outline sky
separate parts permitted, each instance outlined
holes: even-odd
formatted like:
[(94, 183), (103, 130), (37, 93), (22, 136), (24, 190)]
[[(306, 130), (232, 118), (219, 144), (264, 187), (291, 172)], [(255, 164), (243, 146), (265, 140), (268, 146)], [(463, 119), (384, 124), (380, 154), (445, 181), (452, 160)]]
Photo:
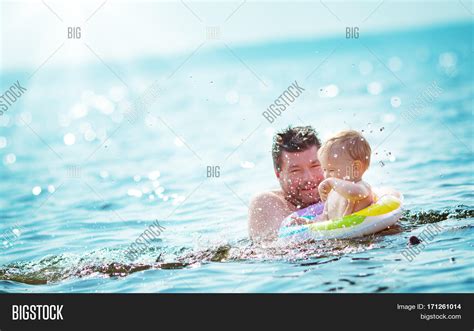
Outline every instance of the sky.
[[(204, 41), (209, 31), (217, 33), (220, 39), (233, 46), (273, 41), (324, 37), (342, 35), (347, 26), (357, 26), (361, 31), (370, 33), (473, 20), (473, 1), (369, 1), (355, 2), (325, 1), (220, 1), (208, 2), (186, 1), (164, 1), (100, 0), (96, 1), (66, 0), (0, 0), (1, 69), (23, 68), (36, 66), (54, 54), (56, 64), (71, 64), (95, 61), (87, 45), (101, 53), (100, 57), (107, 60), (130, 60), (151, 55), (168, 55), (192, 51)], [(68, 27), (81, 27), (81, 40), (67, 39)], [(211, 40), (218, 48), (220, 40)]]

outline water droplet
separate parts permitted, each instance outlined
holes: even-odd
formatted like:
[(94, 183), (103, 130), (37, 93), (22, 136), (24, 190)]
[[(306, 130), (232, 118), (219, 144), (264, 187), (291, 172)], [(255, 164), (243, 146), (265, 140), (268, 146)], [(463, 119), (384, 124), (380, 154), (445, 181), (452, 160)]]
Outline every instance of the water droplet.
[(136, 189), (129, 189), (127, 192), (127, 193), (129, 196), (138, 197), (138, 198), (142, 196), (142, 192), (140, 190)]
[(320, 89), (320, 91), (319, 96), (325, 98), (327, 97), (330, 98), (336, 97), (339, 93), (339, 89), (337, 85), (333, 84), (332, 84), (325, 86), (324, 89)]
[(81, 118), (87, 115), (88, 111), (87, 107), (85, 105), (78, 103), (80, 104), (75, 104), (72, 108), (70, 112), (74, 118), (79, 119), (77, 118)]
[(73, 145), (75, 142), (75, 135), (71, 133), (68, 133), (64, 135), (63, 139), (65, 144), (68, 145)]
[(240, 97), (238, 92), (234, 90), (232, 90), (228, 92), (225, 97), (227, 102), (230, 104), (235, 104), (239, 102)]
[(381, 83), (375, 81), (370, 83), (367, 86), (367, 91), (372, 95), (379, 95), (382, 91), (383, 89)]
[(84, 139), (89, 142), (94, 140), (96, 137), (96, 133), (92, 130), (87, 130), (84, 134)]
[(255, 164), (253, 162), (247, 161), (242, 161), (241, 163), (241, 167), (246, 169), (250, 169), (255, 167)]
[(12, 164), (16, 162), (16, 155), (12, 153), (7, 154), (4, 158), (4, 163), (7, 164)]
[(390, 70), (395, 72), (399, 71), (402, 67), (402, 62), (400, 58), (396, 56), (392, 57), (391, 57), (388, 62), (388, 66), (390, 69)]
[(455, 54), (451, 52), (447, 52), (440, 54), (438, 61), (440, 66), (444, 69), (452, 70), (456, 65), (457, 63), (457, 59), (456, 54)]
[(148, 179), (152, 181), (154, 181), (158, 179), (161, 175), (160, 171), (158, 170), (153, 170), (155, 171), (151, 171), (148, 175)]
[(392, 96), (390, 102), (392, 106), (392, 107), (396, 108), (400, 107), (401, 103), (401, 99), (399, 97), (395, 96), (393, 98)]
[(32, 193), (33, 195), (38, 196), (41, 192), (42, 190), (40, 186), (35, 186), (34, 188), (33, 186)]

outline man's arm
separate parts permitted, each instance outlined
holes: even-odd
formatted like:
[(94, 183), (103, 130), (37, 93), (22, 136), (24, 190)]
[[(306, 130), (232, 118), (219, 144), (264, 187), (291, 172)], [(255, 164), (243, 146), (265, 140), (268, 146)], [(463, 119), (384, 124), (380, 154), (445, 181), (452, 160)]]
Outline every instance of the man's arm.
[(332, 188), (334, 190), (341, 195), (346, 199), (350, 201), (357, 201), (365, 199), (371, 195), (371, 190), (369, 186), (365, 182), (361, 181), (357, 183), (354, 183), (349, 181), (343, 180), (336, 178), (329, 178), (322, 181), (328, 183)]
[(287, 215), (287, 208), (278, 196), (270, 192), (269, 192), (259, 194), (252, 198), (249, 208), (248, 223), (250, 239), (254, 241), (258, 241), (273, 240), (277, 238), (278, 233), (281, 223)]

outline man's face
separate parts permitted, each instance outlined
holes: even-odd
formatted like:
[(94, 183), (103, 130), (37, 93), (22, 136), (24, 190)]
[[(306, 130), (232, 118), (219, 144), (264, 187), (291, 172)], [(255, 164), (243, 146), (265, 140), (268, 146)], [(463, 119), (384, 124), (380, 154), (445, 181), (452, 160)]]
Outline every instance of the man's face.
[(313, 146), (308, 149), (300, 152), (295, 152), (291, 153), (284, 151), (281, 157), (281, 171), (276, 173), (282, 189), (286, 195), (293, 199), (303, 207), (317, 202), (321, 199), (319, 197), (318, 186), (324, 178), (322, 169), (319, 161), (317, 157), (318, 148)]

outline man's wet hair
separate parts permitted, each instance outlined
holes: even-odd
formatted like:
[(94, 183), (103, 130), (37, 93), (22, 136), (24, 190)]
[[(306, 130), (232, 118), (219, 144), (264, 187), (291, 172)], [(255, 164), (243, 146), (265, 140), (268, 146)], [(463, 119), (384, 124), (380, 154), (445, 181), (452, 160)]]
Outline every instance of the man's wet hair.
[(274, 167), (276, 171), (281, 171), (281, 158), (283, 151), (289, 152), (291, 153), (305, 151), (315, 145), (318, 149), (322, 146), (316, 132), (312, 126), (298, 126), (294, 127), (290, 126), (275, 135), (273, 141), (272, 154)]

